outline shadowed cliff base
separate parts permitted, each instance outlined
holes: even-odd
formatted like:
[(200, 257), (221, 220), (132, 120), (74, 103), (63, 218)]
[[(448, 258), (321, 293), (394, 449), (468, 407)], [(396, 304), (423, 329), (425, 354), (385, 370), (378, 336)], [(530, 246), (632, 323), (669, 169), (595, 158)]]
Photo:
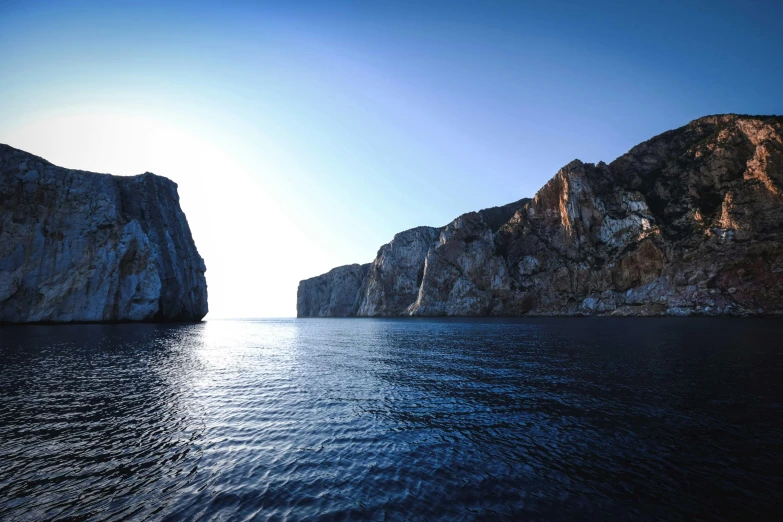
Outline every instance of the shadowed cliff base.
[(0, 144), (0, 202), (3, 212), (0, 222), (0, 323), (125, 322), (199, 321), (208, 313), (205, 265), (194, 244), (186, 218), (180, 207), (176, 183), (150, 173), (127, 177), (93, 173), (56, 167), (40, 157)]
[(783, 311), (783, 117), (731, 115), (706, 116), (644, 142), (610, 163), (589, 164), (576, 160), (565, 166), (531, 199), (463, 215), (442, 228), (419, 227), (397, 234), (391, 242), (382, 246), (372, 264), (340, 267), (323, 275), (300, 282), (297, 299), (297, 317), (404, 316), (631, 315), (778, 315)]

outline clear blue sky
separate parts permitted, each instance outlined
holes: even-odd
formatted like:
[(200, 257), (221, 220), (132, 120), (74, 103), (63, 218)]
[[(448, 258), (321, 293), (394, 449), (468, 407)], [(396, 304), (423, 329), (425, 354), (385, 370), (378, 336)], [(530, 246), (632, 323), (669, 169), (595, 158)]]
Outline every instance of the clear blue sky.
[(165, 8), (154, 2), (4, 2), (0, 10), (0, 140), (68, 167), (124, 174), (152, 171), (176, 180), (198, 247), (206, 259), (212, 316), (293, 316), (297, 281), (341, 264), (371, 261), (379, 246), (401, 230), (423, 224), (441, 226), (461, 213), (530, 196), (563, 165), (573, 159), (610, 161), (640, 141), (704, 115), (725, 112), (783, 114), (783, 3), (779, 2), (578, 2), (367, 2), (168, 2)]

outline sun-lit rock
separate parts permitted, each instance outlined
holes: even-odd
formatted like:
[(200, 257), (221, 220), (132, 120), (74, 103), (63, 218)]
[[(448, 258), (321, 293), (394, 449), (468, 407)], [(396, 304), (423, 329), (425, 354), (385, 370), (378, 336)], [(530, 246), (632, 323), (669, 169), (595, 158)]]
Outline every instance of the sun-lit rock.
[[(723, 115), (704, 117), (638, 145), (610, 164), (590, 164), (575, 160), (561, 169), (533, 198), (495, 209), (491, 222), (486, 211), (462, 215), (444, 228), (424, 253), (425, 240), (417, 243), (415, 256), (402, 257), (399, 264), (384, 246), (372, 266), (382, 267), (372, 280), (383, 280), (382, 291), (365, 292), (356, 311), (345, 315), (718, 315), (783, 314), (783, 118)], [(418, 272), (416, 292), (410, 283)], [(394, 307), (381, 306), (394, 301)]]

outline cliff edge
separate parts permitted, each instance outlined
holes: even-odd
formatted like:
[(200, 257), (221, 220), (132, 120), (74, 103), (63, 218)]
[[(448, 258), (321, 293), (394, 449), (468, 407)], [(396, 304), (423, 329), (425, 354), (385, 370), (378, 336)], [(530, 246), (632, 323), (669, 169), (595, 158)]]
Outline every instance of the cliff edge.
[[(431, 316), (608, 315), (754, 315), (783, 313), (783, 116), (718, 115), (701, 118), (642, 143), (609, 164), (590, 164), (575, 160), (564, 167), (532, 198), (487, 211), (465, 214), (439, 230), (423, 226), (397, 235), (391, 243), (382, 247), (362, 283), (358, 307), (331, 315), (386, 316), (413, 315)], [(306, 309), (298, 309), (298, 317), (311, 316)]]
[(166, 178), (147, 173), (138, 176), (122, 177), (61, 168), (31, 154), (0, 144), (0, 323), (56, 322), (173, 321), (199, 321), (207, 314), (206, 267), (195, 246), (186, 218), (180, 207), (176, 184)]

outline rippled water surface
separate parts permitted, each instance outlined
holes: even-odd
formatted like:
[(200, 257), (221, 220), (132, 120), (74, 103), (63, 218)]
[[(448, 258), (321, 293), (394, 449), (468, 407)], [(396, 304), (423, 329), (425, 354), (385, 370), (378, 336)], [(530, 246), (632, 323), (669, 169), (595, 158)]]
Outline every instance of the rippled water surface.
[(783, 499), (783, 321), (740, 319), (597, 319), (518, 320), (316, 320), (213, 321), (190, 325), (93, 325), (0, 327), (0, 519), (21, 520), (203, 519), (228, 520), (378, 519), (397, 520), (692, 518), (754, 519), (775, 518)]

